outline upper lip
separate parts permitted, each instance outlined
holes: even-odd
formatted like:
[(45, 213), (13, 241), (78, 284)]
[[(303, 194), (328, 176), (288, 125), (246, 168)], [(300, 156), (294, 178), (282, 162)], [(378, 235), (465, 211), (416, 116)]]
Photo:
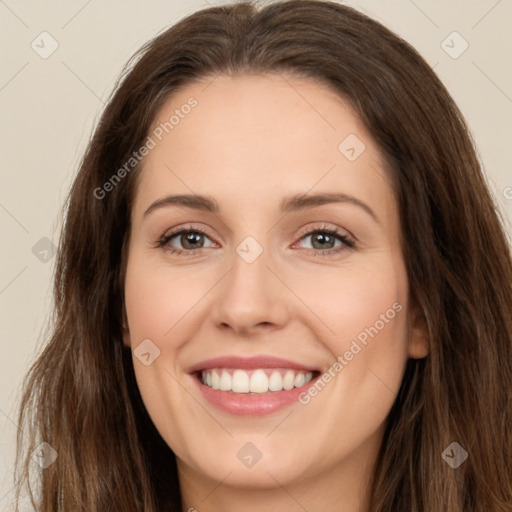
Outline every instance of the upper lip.
[(277, 368), (288, 368), (308, 372), (316, 372), (317, 368), (307, 365), (302, 364), (289, 360), (269, 355), (262, 355), (250, 357), (228, 356), (218, 357), (200, 362), (190, 367), (188, 372), (191, 373), (214, 368), (256, 369)]

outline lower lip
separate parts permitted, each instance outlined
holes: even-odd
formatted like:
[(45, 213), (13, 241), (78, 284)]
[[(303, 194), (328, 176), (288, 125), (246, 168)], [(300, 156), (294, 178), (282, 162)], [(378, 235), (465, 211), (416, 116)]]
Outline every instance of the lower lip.
[(233, 415), (248, 416), (257, 416), (269, 414), (279, 411), (294, 403), (298, 403), (298, 396), (309, 388), (315, 381), (317, 377), (315, 377), (301, 387), (286, 390), (263, 393), (247, 394), (234, 393), (229, 391), (214, 390), (208, 386), (203, 384), (197, 376), (193, 376), (194, 379), (204, 397), (212, 404), (223, 411)]

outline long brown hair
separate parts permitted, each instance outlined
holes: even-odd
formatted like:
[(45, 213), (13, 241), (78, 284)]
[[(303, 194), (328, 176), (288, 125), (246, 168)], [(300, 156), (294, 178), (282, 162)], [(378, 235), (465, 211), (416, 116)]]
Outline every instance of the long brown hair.
[[(381, 150), (397, 197), (401, 218), (402, 249), (408, 272), (411, 299), (423, 313), (430, 341), (430, 353), (425, 359), (408, 361), (401, 389), (387, 420), (387, 427), (370, 488), (372, 512), (512, 512), (512, 268), (510, 251), (499, 214), (486, 185), (465, 120), (440, 80), (411, 46), (377, 22), (349, 7), (328, 1), (290, 0), (259, 7), (249, 2), (204, 9), (185, 18), (145, 45), (128, 65), (108, 103), (86, 151), (68, 198), (67, 215), (59, 248), (54, 285), (55, 315), (49, 342), (27, 375), (20, 410), (17, 467), (18, 484), (30, 483), (34, 464), (30, 453), (43, 441), (59, 453), (56, 461), (38, 473), (38, 511), (181, 511), (175, 456), (154, 427), (144, 407), (135, 380), (130, 350), (122, 346), (123, 283), (130, 212), (138, 166), (100, 200), (94, 195), (143, 143), (159, 108), (177, 90), (196, 80), (219, 74), (284, 73), (314, 78), (327, 84), (354, 107)], [(447, 463), (442, 453), (456, 441), (469, 455), (456, 470)], [(25, 443), (23, 429), (31, 441)]]

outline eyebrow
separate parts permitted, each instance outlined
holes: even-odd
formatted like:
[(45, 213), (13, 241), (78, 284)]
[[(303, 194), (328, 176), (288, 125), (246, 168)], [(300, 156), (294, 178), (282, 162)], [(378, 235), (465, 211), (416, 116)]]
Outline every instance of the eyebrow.
[[(318, 193), (310, 195), (302, 194), (297, 194), (283, 199), (280, 205), (281, 212), (286, 213), (308, 209), (328, 204), (339, 203), (348, 203), (359, 207), (369, 214), (376, 223), (381, 224), (373, 209), (364, 202), (353, 196), (342, 193)], [(142, 216), (146, 217), (152, 212), (163, 207), (176, 206), (214, 213), (220, 213), (220, 208), (217, 202), (213, 197), (193, 194), (183, 194), (179, 195), (170, 195), (157, 200), (150, 205)]]

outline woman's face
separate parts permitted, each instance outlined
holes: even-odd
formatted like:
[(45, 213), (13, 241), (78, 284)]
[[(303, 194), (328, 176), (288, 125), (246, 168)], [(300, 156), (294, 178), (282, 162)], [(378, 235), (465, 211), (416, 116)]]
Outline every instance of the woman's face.
[(378, 149), (354, 111), (330, 89), (316, 81), (277, 75), (220, 76), (187, 87), (166, 102), (154, 123), (134, 201), (125, 288), (128, 328), (124, 343), (134, 351), (134, 368), (144, 403), (157, 429), (176, 454), (182, 478), (223, 481), (224, 485), (257, 488), (284, 486), (329, 474), (353, 479), (369, 469), (381, 442), (385, 420), (396, 397), (408, 357), (425, 357), (428, 347), (418, 316), (409, 305), (407, 273), (401, 251), (398, 207)]

